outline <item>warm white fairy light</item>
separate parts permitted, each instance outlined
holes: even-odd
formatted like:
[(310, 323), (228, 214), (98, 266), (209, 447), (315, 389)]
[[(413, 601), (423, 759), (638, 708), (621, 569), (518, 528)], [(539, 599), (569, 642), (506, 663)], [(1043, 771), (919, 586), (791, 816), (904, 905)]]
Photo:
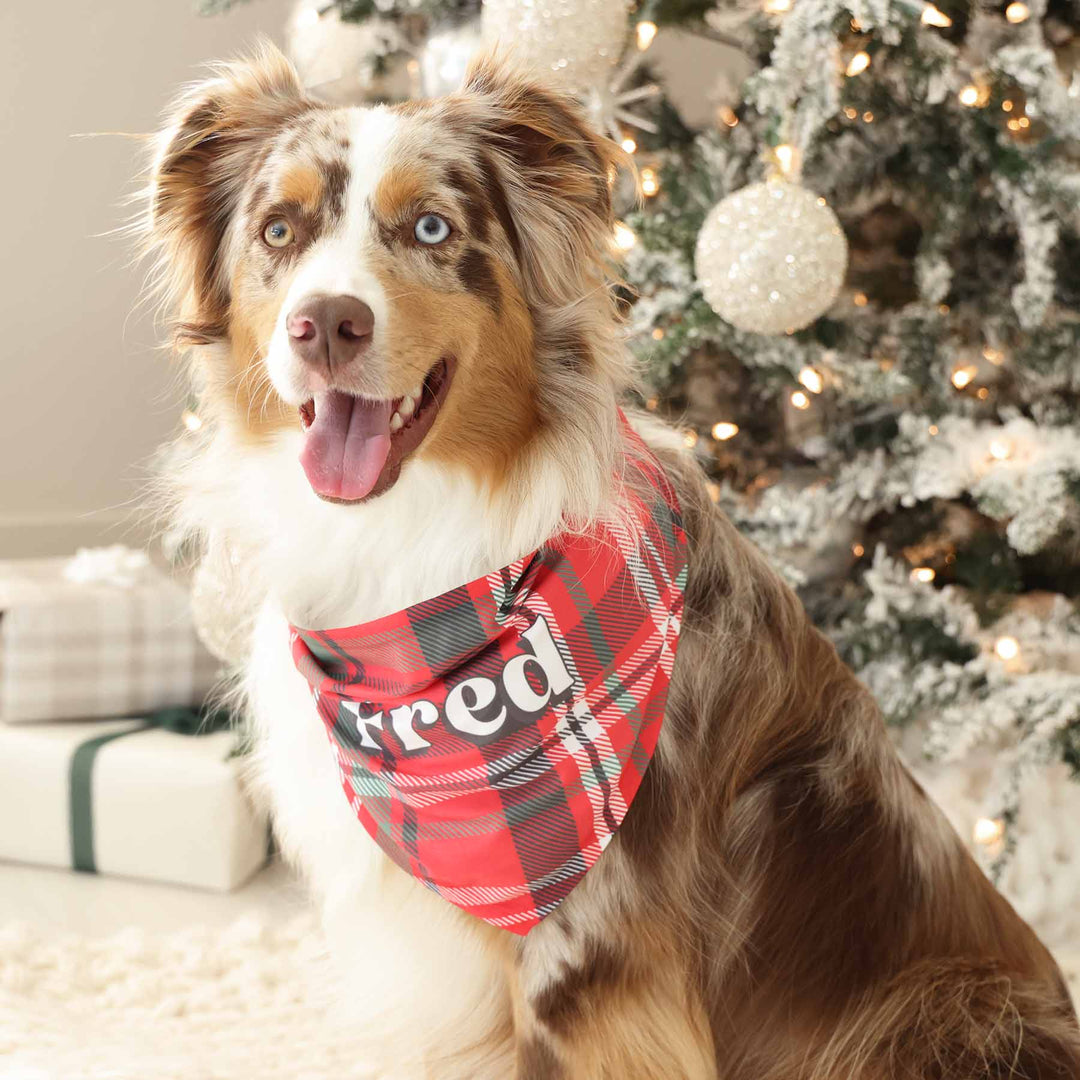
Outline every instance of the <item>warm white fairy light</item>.
[(863, 544), (857, 542), (852, 545), (852, 554), (857, 558), (861, 558), (865, 553), (865, 548)]
[(640, 177), (642, 193), (647, 197), (653, 197), (659, 192), (660, 188), (659, 178), (655, 170), (651, 168), (646, 168), (641, 171)]
[(982, 349), (982, 354), (985, 359), (996, 366), (1002, 364), (1004, 360), (1004, 352), (1001, 350), (988, 345)]
[(692, 429), (690, 429), (685, 432), (683, 437), (684, 445), (688, 448), (692, 448), (696, 446), (699, 437), (697, 431)]
[(1015, 24), (1021, 23), (1028, 19), (1030, 15), (1030, 10), (1028, 6), (1020, 0), (1016, 0), (1008, 5), (1005, 11), (1005, 16), (1008, 22)]
[(636, 235), (630, 227), (621, 221), (615, 223), (614, 232), (614, 241), (617, 248), (622, 251), (628, 251), (632, 249), (636, 242)]
[(1010, 661), (1015, 659), (1019, 655), (1020, 649), (1019, 643), (1015, 637), (1009, 636), (1002, 636), (995, 641), (994, 651), (999, 658), (1004, 661)]
[(797, 409), (802, 410), (809, 408), (810, 404), (810, 399), (803, 391), (796, 391), (791, 394), (790, 399), (791, 404)]
[(645, 20), (637, 23), (636, 28), (636, 35), (637, 47), (640, 51), (644, 51), (648, 49), (657, 35), (658, 27), (654, 22)]
[(974, 107), (979, 104), (980, 94), (979, 88), (972, 84), (968, 84), (959, 93), (958, 98), (960, 103), (968, 107)]
[(847, 77), (854, 77), (867, 69), (871, 63), (871, 58), (869, 53), (865, 51), (858, 51), (850, 60), (845, 70)]
[(912, 580), (919, 583), (928, 584), (934, 581), (936, 574), (933, 568), (924, 566), (914, 568), (911, 572), (911, 576)]
[(306, 30), (314, 27), (320, 21), (320, 13), (318, 9), (314, 7), (306, 7), (297, 13), (296, 18), (296, 24), (297, 28)]
[(792, 0), (763, 0), (762, 6), (765, 13), (778, 15), (787, 13), (791, 10), (792, 4)]
[(201, 429), (203, 425), (203, 421), (201, 417), (189, 409), (185, 409), (181, 414), (181, 421), (183, 425), (188, 431), (193, 433)]
[(797, 161), (797, 150), (792, 144), (778, 144), (773, 151), (777, 162), (784, 176), (790, 176), (795, 168)]
[(712, 428), (712, 437), (718, 441), (726, 441), (737, 435), (740, 429), (737, 424), (730, 422), (723, 421), (715, 424)]
[(622, 149), (629, 154), (633, 154), (637, 148), (637, 143), (633, 138), (628, 136), (623, 139), (620, 144)]
[(928, 3), (924, 8), (921, 17), (921, 21), (924, 25), (928, 25), (943, 28), (947, 28), (953, 26), (953, 20), (946, 14), (939, 9), (932, 3)]
[(868, 303), (868, 296), (863, 292), (854, 293), (853, 302), (857, 307), (865, 307)]
[(962, 390), (970, 384), (978, 371), (974, 366), (969, 365), (954, 370), (951, 376), (951, 381), (955, 388)]
[(1012, 445), (1006, 440), (994, 439), (989, 446), (989, 452), (992, 458), (999, 461), (1007, 460), (1010, 456), (1012, 451)]
[(726, 126), (730, 128), (738, 126), (739, 120), (733, 109), (730, 106), (724, 105), (718, 108), (717, 115), (720, 121)]
[(823, 389), (823, 380), (821, 375), (817, 370), (810, 366), (806, 366), (799, 372), (798, 379), (801, 385), (814, 394), (820, 394)]
[(973, 839), (977, 843), (986, 847), (1000, 841), (1004, 834), (1004, 823), (1001, 819), (979, 818), (975, 823), (973, 829)]

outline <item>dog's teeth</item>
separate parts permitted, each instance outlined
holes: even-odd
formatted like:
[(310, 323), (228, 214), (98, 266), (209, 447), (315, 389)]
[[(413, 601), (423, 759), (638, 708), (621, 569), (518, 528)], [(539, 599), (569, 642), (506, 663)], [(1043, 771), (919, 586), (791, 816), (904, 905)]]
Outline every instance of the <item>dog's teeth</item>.
[(415, 402), (413, 396), (406, 396), (399, 405), (398, 412), (404, 417), (411, 416), (415, 408)]
[(391, 418), (389, 426), (391, 432), (395, 432), (401, 429), (405, 423), (402, 418), (396, 411)]
[(416, 385), (416, 387), (412, 390), (408, 396), (412, 398), (415, 403), (420, 400), (422, 393), (422, 383)]

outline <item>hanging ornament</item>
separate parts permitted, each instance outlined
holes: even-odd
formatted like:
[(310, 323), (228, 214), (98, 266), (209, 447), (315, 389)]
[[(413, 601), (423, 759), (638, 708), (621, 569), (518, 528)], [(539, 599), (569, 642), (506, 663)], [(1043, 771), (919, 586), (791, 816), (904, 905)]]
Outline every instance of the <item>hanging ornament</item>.
[(501, 47), (541, 79), (579, 96), (596, 126), (618, 141), (620, 123), (656, 133), (656, 125), (626, 107), (658, 95), (660, 89), (652, 84), (626, 89), (655, 37), (655, 26), (649, 22), (638, 25), (652, 28), (649, 34), (634, 33), (634, 43), (629, 43), (628, 9), (625, 0), (485, 0), (482, 11), (482, 35), (487, 47)]
[(285, 27), (287, 50), (306, 89), (321, 99), (344, 105), (371, 100), (408, 97), (413, 92), (414, 74), (408, 67), (410, 46), (400, 27), (391, 20), (377, 16), (358, 22), (342, 20), (337, 5), (318, 0), (298, 0)]
[(847, 242), (837, 217), (824, 201), (797, 184), (778, 175), (730, 194), (710, 211), (698, 237), (695, 262), (697, 278), (706, 300), (721, 318), (743, 331), (772, 334), (804, 328), (824, 313), (835, 300), (843, 280), (847, 262)]
[(473, 19), (466, 22), (434, 30), (428, 37), (426, 43), (417, 55), (420, 68), (422, 92), (425, 97), (438, 97), (452, 92), (461, 86), (471, 57), (481, 49), (482, 44), (479, 19)]
[(514, 55), (538, 74), (568, 90), (580, 92), (608, 83), (623, 52), (628, 30), (627, 6), (623, 0), (486, 0), (482, 10), (483, 33), (487, 43), (512, 48)]
[(228, 544), (211, 541), (193, 576), (191, 591), (191, 605), (194, 627), (201, 642), (213, 655), (227, 664), (238, 665), (246, 661), (250, 636), (256, 608), (256, 600), (245, 587), (239, 569), (241, 559)]

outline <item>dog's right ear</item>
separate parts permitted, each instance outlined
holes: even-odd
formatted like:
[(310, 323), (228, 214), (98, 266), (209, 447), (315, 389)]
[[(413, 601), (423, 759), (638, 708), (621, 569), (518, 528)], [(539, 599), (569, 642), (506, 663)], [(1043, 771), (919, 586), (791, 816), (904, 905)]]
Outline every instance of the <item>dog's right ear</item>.
[(205, 343), (226, 337), (230, 287), (220, 253), (246, 181), (258, 167), (270, 138), (286, 123), (317, 105), (304, 97), (295, 70), (285, 56), (269, 42), (263, 42), (250, 57), (216, 66), (214, 76), (190, 87), (175, 101), (170, 120), (159, 136), (151, 173), (147, 226), (149, 246), (162, 256), (162, 286), (180, 321), (178, 338), (188, 343)]

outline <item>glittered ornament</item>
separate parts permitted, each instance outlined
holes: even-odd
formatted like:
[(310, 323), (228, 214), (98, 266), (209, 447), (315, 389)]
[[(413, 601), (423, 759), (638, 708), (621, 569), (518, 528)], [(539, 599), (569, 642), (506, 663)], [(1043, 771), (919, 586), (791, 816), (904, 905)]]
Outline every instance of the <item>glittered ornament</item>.
[(741, 189), (727, 197), (710, 211), (698, 237), (695, 263), (698, 282), (708, 303), (725, 320), (740, 330), (772, 334), (804, 328), (825, 312), (835, 300), (843, 280), (847, 262), (847, 241), (834, 212), (812, 193), (789, 181), (776, 178)]
[(623, 53), (628, 34), (628, 10), (625, 0), (485, 0), (482, 11), (483, 36), (488, 45), (503, 47), (540, 77), (565, 89), (581, 93), (607, 86)]

